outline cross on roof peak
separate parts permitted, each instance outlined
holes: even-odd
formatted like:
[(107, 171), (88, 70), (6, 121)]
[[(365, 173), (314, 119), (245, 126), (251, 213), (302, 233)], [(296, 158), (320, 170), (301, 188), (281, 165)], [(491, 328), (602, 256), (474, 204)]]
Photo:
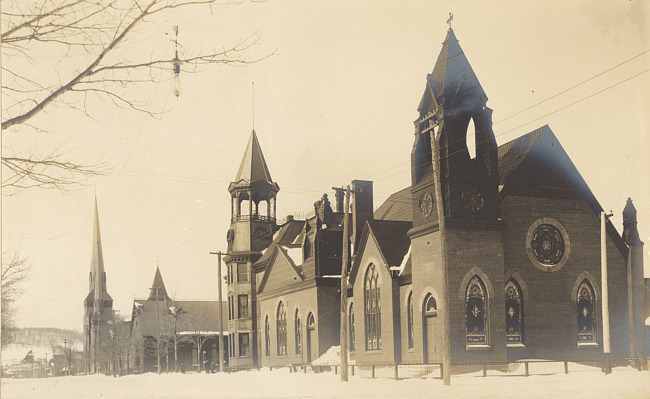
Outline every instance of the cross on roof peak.
[(448, 17), (447, 23), (449, 24), (449, 28), (451, 29), (451, 23), (453, 20), (453, 15), (450, 11), (449, 15), (449, 19)]

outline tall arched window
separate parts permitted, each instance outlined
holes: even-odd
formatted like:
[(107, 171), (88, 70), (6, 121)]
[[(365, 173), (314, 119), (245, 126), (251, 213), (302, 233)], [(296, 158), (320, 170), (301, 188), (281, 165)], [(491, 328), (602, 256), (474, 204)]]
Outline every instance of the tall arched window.
[(505, 286), (505, 301), (506, 323), (506, 342), (511, 344), (523, 343), (524, 322), (523, 303), (523, 297), (521, 289), (515, 280), (511, 278), (507, 282)]
[(297, 354), (301, 354), (302, 347), (301, 326), (301, 322), (299, 312), (296, 308), (295, 317), (295, 353)]
[(265, 321), (265, 356), (268, 357), (270, 356), (270, 329), (269, 320), (268, 316), (266, 316)]
[(353, 304), (350, 305), (349, 314), (349, 332), (350, 330), (349, 339), (349, 350), (354, 352), (355, 348), (355, 335), (354, 314), (354, 309)]
[(586, 279), (581, 282), (577, 292), (577, 315), (578, 337), (578, 343), (596, 343), (596, 320), (594, 312), (595, 306), (595, 297), (593, 288), (587, 279)]
[(276, 325), (277, 329), (277, 354), (280, 356), (287, 354), (287, 334), (286, 311), (285, 306), (283, 302), (280, 302), (277, 312), (277, 321)]
[(407, 304), (407, 309), (408, 313), (407, 317), (408, 329), (408, 348), (411, 349), (414, 347), (414, 343), (413, 316), (413, 305), (412, 292), (408, 295)]
[(371, 350), (381, 349), (381, 324), (380, 293), (379, 278), (378, 271), (373, 263), (367, 269), (364, 283), (365, 299), (364, 297), (365, 305), (366, 349)]
[(466, 310), (465, 314), (466, 320), (466, 345), (487, 345), (487, 298), (485, 285), (478, 275), (474, 275), (469, 281), (466, 292)]

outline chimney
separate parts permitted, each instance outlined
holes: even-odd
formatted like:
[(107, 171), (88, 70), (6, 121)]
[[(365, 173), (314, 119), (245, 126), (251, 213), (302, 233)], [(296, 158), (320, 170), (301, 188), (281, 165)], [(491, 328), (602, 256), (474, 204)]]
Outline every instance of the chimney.
[(353, 190), (352, 199), (352, 233), (351, 242), (353, 245), (354, 253), (356, 253), (366, 220), (373, 220), (373, 181), (353, 180), (351, 189)]
[(334, 188), (335, 192), (335, 198), (336, 202), (335, 203), (335, 212), (340, 213), (344, 212), (344, 203), (345, 189), (343, 188)]

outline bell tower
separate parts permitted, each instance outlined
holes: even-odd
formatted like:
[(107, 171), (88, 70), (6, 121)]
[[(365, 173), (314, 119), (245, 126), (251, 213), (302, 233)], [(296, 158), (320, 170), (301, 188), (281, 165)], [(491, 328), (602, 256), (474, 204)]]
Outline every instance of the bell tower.
[(227, 266), (228, 319), (229, 341), (229, 363), (235, 367), (250, 367), (257, 364), (257, 345), (258, 329), (256, 316), (256, 289), (255, 272), (251, 266), (262, 256), (262, 252), (270, 245), (276, 223), (276, 196), (280, 188), (272, 179), (267, 166), (255, 131), (253, 129), (235, 179), (229, 186), (228, 190), (231, 196), (231, 224), (227, 233), (228, 255), (224, 259)]
[[(432, 137), (437, 141), (439, 152), (441, 189), (443, 201), (444, 215), (448, 224), (482, 224), (498, 221), (498, 180), (497, 147), (492, 126), (492, 110), (486, 106), (487, 98), (452, 29), (450, 27), (432, 73), (427, 75), (425, 91), (418, 107), (419, 117), (415, 122), (415, 141), (412, 153), (412, 187), (432, 185)], [(422, 221), (422, 215), (429, 212), (430, 195), (423, 193), (414, 199), (414, 225)]]
[[(450, 26), (432, 72), (426, 76), (425, 90), (418, 107), (418, 117), (415, 121), (415, 139), (411, 155), (413, 228), (409, 232), (411, 244), (413, 291), (419, 292), (429, 291), (440, 306), (437, 310), (445, 316), (435, 323), (446, 323), (443, 328), (449, 328), (449, 344), (442, 342), (442, 337), (436, 335), (427, 345), (438, 347), (449, 345), (452, 358), (461, 361), (505, 361), (507, 353), (505, 349), (505, 321), (500, 315), (505, 305), (503, 289), (504, 277), (502, 223), (499, 218), (497, 145), (492, 128), (492, 112), (486, 105), (488, 99)], [(442, 362), (442, 355), (428, 346), (426, 356)], [(477, 298), (482, 299), (475, 308), (471, 306)], [(436, 173), (440, 177), (436, 188)]]

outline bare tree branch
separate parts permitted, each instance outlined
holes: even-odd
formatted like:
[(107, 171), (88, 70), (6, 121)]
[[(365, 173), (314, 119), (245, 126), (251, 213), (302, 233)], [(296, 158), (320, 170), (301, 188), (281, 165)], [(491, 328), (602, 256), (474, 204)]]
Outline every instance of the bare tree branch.
[(15, 251), (12, 255), (2, 251), (1, 290), (1, 316), (2, 346), (6, 345), (11, 335), (6, 333), (13, 327), (15, 313), (16, 311), (14, 304), (23, 292), (20, 286), (24, 281), (28, 279), (31, 265), (25, 257), (21, 256), (20, 251)]
[[(122, 108), (143, 112), (151, 116), (160, 116), (164, 111), (150, 106), (152, 100), (139, 100), (136, 96), (149, 84), (158, 84), (171, 78), (175, 63), (180, 64), (183, 73), (196, 73), (211, 65), (245, 66), (262, 60), (274, 54), (275, 50), (261, 56), (250, 56), (249, 52), (258, 44), (259, 35), (254, 33), (230, 46), (189, 55), (181, 54), (177, 57), (151, 55), (143, 60), (147, 55), (131, 50), (126, 43), (139, 40), (145, 26), (156, 24), (155, 15), (185, 7), (202, 7), (223, 6), (242, 3), (246, 0), (53, 0), (36, 3), (26, 3), (20, 0), (6, 0), (1, 10), (3, 51), (2, 117), (1, 130), (22, 133), (33, 124), (32, 119), (53, 106), (78, 109), (90, 118), (87, 100), (98, 100)], [(38, 188), (51, 188), (60, 190), (106, 172), (104, 163), (90, 165), (64, 160), (59, 153), (40, 158), (10, 156), (2, 158), (3, 168), (7, 169), (2, 185), (13, 189)], [(152, 72), (161, 70), (170, 72), (168, 79)]]

